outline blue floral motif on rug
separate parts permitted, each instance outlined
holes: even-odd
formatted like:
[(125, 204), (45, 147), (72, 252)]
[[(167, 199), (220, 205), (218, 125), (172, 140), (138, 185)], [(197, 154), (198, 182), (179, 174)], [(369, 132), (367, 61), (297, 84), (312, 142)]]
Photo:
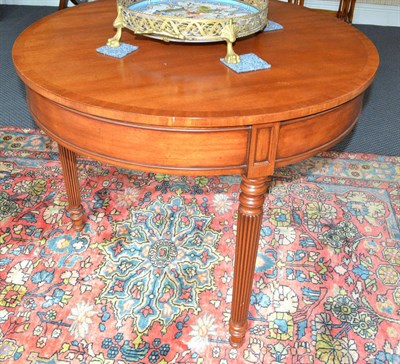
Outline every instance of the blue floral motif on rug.
[(212, 271), (220, 259), (216, 248), (220, 234), (209, 228), (213, 218), (202, 213), (195, 200), (187, 205), (181, 197), (175, 197), (166, 202), (160, 199), (150, 202), (146, 209), (130, 210), (129, 219), (113, 224), (113, 241), (107, 241), (100, 247), (106, 257), (98, 275), (106, 285), (98, 298), (112, 302), (117, 320), (119, 326), (122, 320), (130, 317), (134, 318), (135, 331), (146, 332), (156, 320), (165, 330), (185, 311), (191, 310), (196, 314), (199, 310), (199, 294), (204, 291), (215, 289)]
[(242, 349), (232, 349), (228, 342), (228, 324), (232, 294), (233, 269), (240, 176), (182, 177), (124, 170), (79, 157), (78, 170), (86, 221), (83, 232), (74, 232), (66, 209), (67, 203), (56, 145), (39, 131), (3, 127), (0, 135), (0, 363), (189, 363), (396, 363), (400, 363), (400, 158), (350, 153), (326, 152), (300, 163), (277, 170), (266, 202), (249, 315), (249, 331)]

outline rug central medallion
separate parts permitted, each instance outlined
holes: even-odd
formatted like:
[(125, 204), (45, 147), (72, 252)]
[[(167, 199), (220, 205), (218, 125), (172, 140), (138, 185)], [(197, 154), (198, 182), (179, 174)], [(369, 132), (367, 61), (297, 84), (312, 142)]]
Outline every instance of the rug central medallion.
[(184, 311), (190, 309), (197, 313), (199, 309), (199, 293), (214, 288), (213, 269), (221, 258), (217, 250), (217, 246), (221, 233), (210, 228), (214, 215), (205, 215), (201, 210), (196, 199), (187, 204), (182, 197), (172, 197), (166, 202), (160, 198), (139, 209), (130, 209), (128, 219), (113, 224), (113, 237), (102, 244), (101, 250), (105, 257), (104, 262), (98, 271), (98, 275), (105, 285), (98, 299), (105, 299), (112, 304), (119, 326), (124, 319), (132, 318), (135, 331), (146, 332), (157, 321), (164, 330)]
[(157, 242), (152, 245), (149, 251), (150, 260), (153, 265), (157, 267), (166, 267), (176, 258), (178, 253), (177, 248), (173, 242), (165, 240), (162, 240)]

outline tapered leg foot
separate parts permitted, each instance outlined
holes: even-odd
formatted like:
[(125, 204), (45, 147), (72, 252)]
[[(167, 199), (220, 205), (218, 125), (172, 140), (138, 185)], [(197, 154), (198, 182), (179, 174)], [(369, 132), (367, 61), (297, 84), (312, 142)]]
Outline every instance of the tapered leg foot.
[(78, 232), (82, 230), (84, 226), (83, 219), (83, 208), (81, 204), (80, 190), (79, 185), (76, 162), (76, 154), (73, 152), (58, 144), (59, 154), (63, 172), (66, 191), (67, 195), (68, 203), (68, 211), (69, 211), (71, 220), (72, 220), (74, 229)]
[(255, 266), (258, 248), (263, 212), (263, 205), (271, 177), (267, 177), (252, 179), (243, 176), (241, 188), (236, 244), (234, 268), (233, 292), (231, 315), (229, 324), (230, 344), (234, 347), (240, 347), (243, 343), (248, 324), (247, 320), (254, 275)]
[(73, 223), (73, 228), (78, 232), (82, 231), (84, 226), (83, 219), (83, 208), (81, 204), (78, 208), (74, 209), (68, 208), (68, 210), (70, 214), (70, 218)]
[(240, 324), (236, 324), (232, 322), (232, 318), (229, 324), (229, 330), (230, 336), (229, 341), (231, 346), (235, 348), (238, 348), (243, 344), (245, 335), (247, 330), (247, 319), (246, 317), (246, 321)]

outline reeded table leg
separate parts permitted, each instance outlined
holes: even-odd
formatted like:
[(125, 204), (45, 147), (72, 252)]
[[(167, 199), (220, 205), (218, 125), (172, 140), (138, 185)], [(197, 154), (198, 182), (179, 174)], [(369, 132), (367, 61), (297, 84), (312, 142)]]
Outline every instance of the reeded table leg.
[(64, 179), (68, 201), (68, 210), (70, 213), (70, 217), (73, 223), (74, 229), (77, 231), (81, 231), (84, 225), (83, 222), (83, 208), (81, 204), (80, 190), (77, 172), (76, 159), (76, 154), (60, 145), (58, 145), (59, 150), (59, 154), (63, 172)]
[(271, 177), (252, 179), (243, 176), (241, 184), (241, 189), (236, 243), (234, 267), (233, 292), (231, 311), (231, 317), (229, 322), (230, 344), (234, 347), (241, 347), (245, 334), (247, 330), (247, 320), (254, 275), (255, 266), (258, 248), (263, 212), (263, 205)]

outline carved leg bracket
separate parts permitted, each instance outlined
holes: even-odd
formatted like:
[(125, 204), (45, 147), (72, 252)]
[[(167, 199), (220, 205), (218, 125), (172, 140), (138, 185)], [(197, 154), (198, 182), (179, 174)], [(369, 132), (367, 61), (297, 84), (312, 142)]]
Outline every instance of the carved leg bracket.
[(107, 46), (112, 47), (119, 47), (120, 45), (120, 41), (122, 34), (122, 29), (124, 26), (122, 14), (122, 10), (120, 6), (118, 6), (117, 11), (117, 16), (113, 23), (114, 28), (118, 29), (117, 30), (115, 35), (107, 40)]
[(227, 44), (227, 53), (224, 59), (227, 63), (234, 64), (239, 63), (240, 61), (240, 56), (235, 53), (233, 49), (233, 44), (236, 40), (236, 33), (235, 28), (234, 28), (232, 19), (230, 19), (229, 23), (222, 29), (221, 34), (221, 38), (225, 40)]
[(263, 205), (271, 177), (265, 177), (254, 179), (250, 179), (243, 176), (241, 188), (237, 234), (235, 256), (232, 306), (231, 318), (229, 323), (230, 343), (233, 347), (240, 347), (243, 342), (244, 336), (247, 330), (247, 320), (254, 275), (255, 266), (258, 248), (263, 212)]
[(68, 201), (68, 210), (70, 213), (70, 217), (73, 223), (74, 229), (77, 231), (81, 231), (84, 225), (83, 222), (83, 208), (81, 204), (80, 190), (77, 172), (76, 159), (76, 154), (60, 145), (58, 145), (59, 150), (59, 154), (62, 167), (65, 185)]

